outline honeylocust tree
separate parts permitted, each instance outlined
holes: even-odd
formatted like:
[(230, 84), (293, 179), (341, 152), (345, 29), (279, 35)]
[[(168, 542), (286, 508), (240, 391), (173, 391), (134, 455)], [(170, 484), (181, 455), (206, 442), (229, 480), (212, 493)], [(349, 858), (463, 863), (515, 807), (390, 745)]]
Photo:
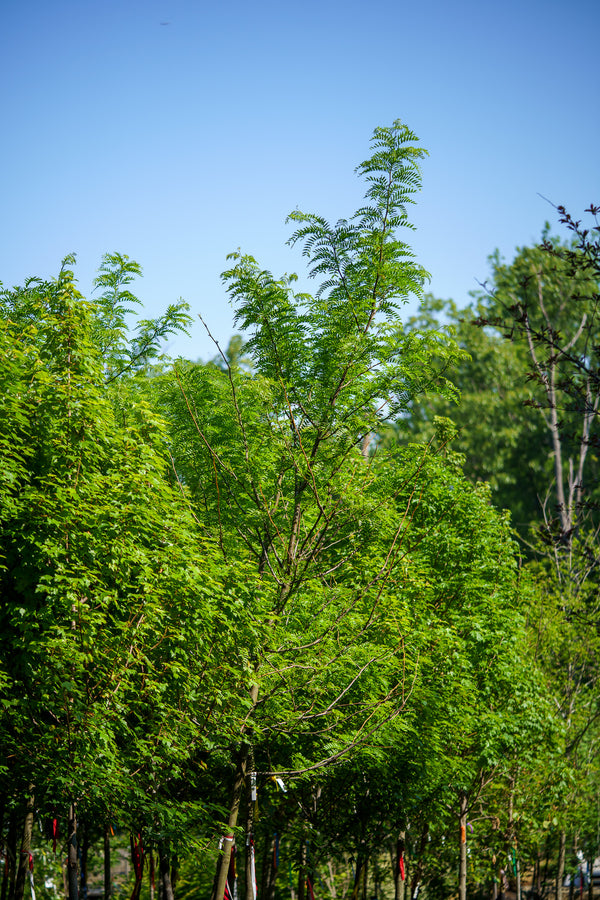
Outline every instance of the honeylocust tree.
[[(295, 276), (274, 277), (250, 256), (236, 253), (223, 277), (236, 311), (236, 322), (246, 333), (251, 370), (230, 365), (224, 353), (222, 367), (179, 365), (175, 374), (178, 384), (169, 394), (176, 468), (227, 560), (252, 560), (255, 570), (250, 611), (268, 622), (268, 636), (251, 652), (240, 680), (249, 701), (248, 716), (234, 748), (235, 766), (228, 830), (236, 827), (244, 780), (258, 765), (258, 776), (294, 777), (320, 771), (367, 740), (405, 708), (416, 669), (416, 650), (402, 626), (406, 598), (397, 586), (411, 575), (401, 564), (407, 523), (415, 512), (409, 503), (395, 505), (399, 487), (390, 468), (379, 464), (376, 449), (383, 423), (403, 413), (419, 394), (429, 390), (452, 393), (443, 373), (456, 349), (436, 332), (404, 332), (398, 313), (410, 294), (419, 296), (426, 275), (397, 231), (410, 226), (407, 209), (420, 185), (419, 163), (424, 153), (409, 128), (397, 121), (392, 127), (375, 129), (372, 154), (357, 170), (367, 185), (364, 205), (350, 218), (332, 224), (317, 215), (294, 212), (289, 218), (295, 229), (289, 243), (300, 247), (319, 286), (314, 294), (295, 292)], [(232, 841), (225, 841), (216, 900), (222, 900)], [(400, 481), (412, 482), (424, 453), (420, 448)], [(249, 842), (253, 826), (249, 810), (246, 827)]]
[[(399, 522), (403, 522), (396, 565), (387, 580), (381, 602), (386, 611), (377, 617), (377, 639), (370, 647), (371, 654), (393, 645), (390, 634), (403, 635), (396, 657), (405, 668), (404, 694), (396, 699), (402, 715), (379, 719), (377, 731), (331, 765), (304, 773), (280, 770), (286, 790), (269, 777), (259, 778), (261, 817), (255, 828), (256, 842), (263, 852), (263, 890), (273, 893), (277, 880), (292, 866), (300, 897), (317, 878), (334, 894), (343, 884), (352, 859), (353, 875), (345, 889), (361, 897), (370, 880), (387, 877), (386, 850), (391, 846), (395, 874), (398, 870), (398, 838), (404, 844), (403, 863), (413, 891), (421, 884), (456, 885), (460, 858), (465, 889), (466, 816), (477, 819), (490, 785), (503, 780), (510, 759), (541, 750), (549, 714), (532, 666), (522, 661), (524, 624), (517, 587), (513, 545), (507, 521), (494, 511), (485, 488), (471, 486), (461, 473), (456, 454), (415, 445), (371, 460), (378, 479), (372, 490), (385, 492), (387, 516), (382, 515), (383, 495), (374, 518), (380, 547), (390, 547)], [(267, 711), (270, 720), (254, 750), (259, 771), (268, 772), (268, 763), (286, 758), (286, 721), (272, 725), (272, 706), (267, 702), (256, 710), (255, 721), (262, 725)], [(361, 679), (362, 701), (376, 703), (381, 684), (372, 674)], [(294, 753), (314, 754), (316, 741), (296, 731), (293, 738)], [(357, 565), (369, 565), (369, 554), (357, 555)], [(342, 685), (333, 665), (327, 679)], [(287, 683), (298, 697), (293, 676), (287, 673)], [(390, 684), (393, 673), (386, 663), (383, 672)], [(348, 690), (345, 700), (351, 697), (359, 711), (359, 699)]]

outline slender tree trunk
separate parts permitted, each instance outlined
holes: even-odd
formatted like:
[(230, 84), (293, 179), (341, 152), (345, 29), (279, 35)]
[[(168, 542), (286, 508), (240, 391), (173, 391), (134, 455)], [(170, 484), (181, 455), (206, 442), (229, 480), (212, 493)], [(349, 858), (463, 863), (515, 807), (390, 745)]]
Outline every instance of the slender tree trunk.
[(174, 900), (174, 895), (170, 867), (169, 856), (164, 846), (159, 846), (159, 857), (160, 877), (161, 889), (163, 900)]
[(566, 843), (566, 834), (564, 829), (561, 829), (559, 840), (559, 846), (558, 861), (556, 877), (556, 884), (555, 888), (556, 894), (556, 900), (561, 900), (562, 896), (562, 884), (564, 877)]
[[(27, 803), (23, 828), (18, 867), (16, 878), (14, 894), (15, 900), (23, 900), (24, 894), (25, 883), (29, 869), (29, 857), (30, 853), (34, 814), (34, 799), (33, 794), (30, 794)], [(30, 786), (30, 790), (33, 790), (33, 786)]]
[(264, 834), (263, 851), (261, 855), (262, 860), (260, 881), (259, 896), (266, 899), (268, 891), (268, 886), (271, 876), (270, 869), (271, 871), (274, 840), (269, 838), (269, 834)]
[(240, 754), (237, 765), (228, 821), (228, 833), (224, 836), (222, 853), (220, 858), (215, 896), (215, 900), (223, 900), (224, 896), (234, 840), (234, 829), (237, 823), (241, 798), (244, 786), (247, 761), (248, 749), (244, 748)]
[(104, 900), (110, 900), (111, 896), (111, 859), (110, 836), (110, 826), (106, 824), (104, 831)]
[(419, 893), (423, 867), (423, 862), (427, 838), (429, 831), (429, 825), (425, 824), (423, 828), (420, 840), (418, 855), (411, 883), (411, 900), (415, 900)]
[(395, 900), (404, 900), (405, 892), (405, 877), (406, 877), (404, 853), (405, 853), (405, 831), (401, 830), (397, 841), (395, 867), (394, 884), (394, 896)]
[(68, 814), (68, 826), (67, 835), (68, 857), (67, 863), (68, 885), (68, 894), (69, 900), (78, 900), (78, 858), (77, 835), (77, 821), (75, 805), (71, 803)]
[(170, 873), (172, 893), (176, 891), (179, 872), (179, 861), (176, 852), (171, 859), (171, 873)]
[(594, 858), (592, 857), (588, 862), (588, 872), (589, 876), (588, 881), (588, 900), (593, 900), (593, 870)]
[(516, 900), (521, 900), (521, 879), (520, 862), (518, 854), (515, 849), (516, 856), (515, 857), (516, 881)]
[[(215, 894), (215, 900), (223, 900), (226, 886), (233, 842), (233, 830), (237, 824), (241, 797), (244, 786), (247, 765), (250, 752), (250, 744), (245, 742), (242, 746), (236, 765), (236, 771), (230, 806), (230, 810), (228, 822), (228, 834), (224, 836), (223, 851), (220, 858), (217, 883)], [(258, 696), (258, 684), (251, 684), (249, 694), (253, 710), (256, 705)]]
[(575, 892), (575, 884), (578, 860), (577, 857), (578, 835), (576, 830), (573, 835), (570, 865), (571, 872), (569, 890), (569, 900), (574, 900)]
[(81, 853), (80, 862), (80, 892), (81, 900), (87, 900), (88, 865), (89, 840), (85, 820), (80, 821), (79, 828), (81, 836), (80, 843), (80, 849)]
[(153, 850), (149, 850), (149, 894), (150, 900), (154, 900), (155, 896), (155, 876), (154, 859), (154, 855)]
[[(215, 900), (220, 868), (218, 864), (215, 868), (213, 883), (210, 896), (210, 900)], [(158, 896), (158, 900), (163, 900), (161, 889), (160, 877), (158, 887), (159, 887)]]
[(501, 867), (499, 873), (500, 881), (499, 894), (500, 900), (505, 900), (506, 894), (509, 888), (508, 879), (507, 880), (506, 870)]
[(549, 863), (549, 835), (545, 842), (545, 857), (544, 872), (542, 882), (544, 886), (547, 884), (548, 877)]
[(460, 849), (459, 858), (459, 868), (458, 891), (459, 900), (466, 900), (467, 874), (467, 840), (466, 836), (467, 822), (467, 792), (461, 791), (459, 795), (459, 845)]
[(305, 900), (306, 896), (306, 875), (307, 853), (306, 843), (303, 836), (301, 843), (300, 850), (300, 855), (298, 875), (298, 900)]
[(246, 900), (255, 900), (255, 882), (256, 874), (255, 867), (254, 824), (254, 810), (257, 797), (256, 776), (253, 751), (251, 747), (248, 752), (246, 768), (246, 790), (247, 804), (246, 827), (245, 885), (245, 894)]
[(261, 900), (274, 900), (275, 886), (277, 875), (277, 862), (276, 858), (277, 852), (277, 835), (271, 839), (266, 835), (264, 845), (264, 855), (262, 871), (260, 896)]
[(5, 846), (4, 862), (1, 887), (0, 892), (0, 900), (7, 900), (9, 876), (10, 855), (9, 852), (9, 842), (10, 830), (7, 835)]
[(16, 871), (17, 822), (16, 812), (12, 810), (9, 816), (7, 839), (6, 840), (6, 848), (5, 865), (3, 874), (1, 900), (14, 900)]

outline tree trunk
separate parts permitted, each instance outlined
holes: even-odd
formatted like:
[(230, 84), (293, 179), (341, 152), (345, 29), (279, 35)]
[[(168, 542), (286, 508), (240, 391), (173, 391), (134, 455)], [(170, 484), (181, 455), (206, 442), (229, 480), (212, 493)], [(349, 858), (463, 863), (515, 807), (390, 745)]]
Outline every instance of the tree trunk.
[(163, 900), (174, 900), (174, 895), (171, 877), (169, 857), (168, 854), (163, 846), (159, 846), (159, 857), (160, 875), (161, 891)]
[(89, 843), (89, 839), (84, 819), (80, 823), (79, 827), (81, 835), (80, 846), (81, 855), (80, 860), (80, 892), (81, 900), (87, 900), (88, 859)]
[[(251, 749), (250, 744), (245, 742), (241, 748), (236, 765), (236, 771), (233, 789), (228, 822), (228, 834), (224, 835), (223, 850), (220, 860), (217, 883), (214, 900), (223, 900), (226, 886), (233, 842), (233, 831), (237, 823), (242, 792), (243, 790), (248, 760)], [(249, 694), (253, 710), (256, 706), (258, 695), (258, 684), (251, 684)]]
[(558, 861), (556, 877), (556, 884), (555, 888), (556, 894), (556, 900), (561, 900), (562, 896), (562, 884), (564, 877), (566, 842), (566, 834), (564, 829), (561, 829), (559, 840), (559, 846)]
[(466, 792), (461, 791), (459, 795), (459, 842), (460, 840), (458, 891), (459, 900), (466, 900), (467, 874), (467, 841), (466, 837), (467, 821), (467, 797)]
[(549, 861), (549, 839), (547, 836), (545, 843), (545, 848), (544, 846), (545, 854), (544, 872), (543, 876), (542, 881), (545, 887), (548, 879)]
[(516, 852), (515, 861), (515, 865), (516, 873), (515, 871), (516, 879), (516, 900), (521, 900), (521, 879), (520, 862), (518, 854)]
[(429, 825), (425, 824), (422, 831), (419, 847), (417, 859), (411, 884), (411, 900), (416, 900), (420, 889), (420, 884), (422, 875), (424, 854), (429, 830)]
[(536, 893), (540, 896), (541, 894), (541, 876), (542, 872), (541, 857), (541, 850), (538, 850), (536, 858), (535, 870), (534, 881), (534, 885)]
[(264, 844), (264, 856), (262, 868), (261, 887), (260, 894), (261, 900), (274, 900), (275, 886), (278, 866), (277, 861), (277, 844), (278, 838), (276, 834), (271, 840), (267, 834)]
[(246, 900), (256, 900), (255, 884), (256, 880), (254, 833), (254, 809), (257, 798), (256, 777), (253, 752), (251, 747), (247, 754), (246, 775), (246, 790), (247, 804), (246, 827), (245, 885), (245, 894)]
[[(32, 793), (28, 799), (26, 809), (20, 851), (14, 894), (15, 900), (23, 900), (24, 894), (25, 883), (29, 869), (29, 861), (34, 814), (34, 798)], [(33, 786), (30, 786), (30, 790), (33, 790)]]
[(9, 817), (7, 838), (6, 843), (5, 863), (2, 882), (1, 900), (14, 900), (16, 871), (17, 822), (16, 813), (12, 810)]
[(177, 854), (175, 852), (171, 859), (171, 871), (170, 876), (172, 893), (174, 894), (175, 890), (176, 890), (179, 872), (179, 863)]
[(68, 857), (67, 863), (68, 877), (68, 894), (69, 900), (78, 900), (78, 858), (77, 835), (77, 821), (75, 805), (71, 803), (68, 814), (68, 826), (67, 835)]
[(593, 870), (594, 858), (592, 857), (588, 862), (588, 900), (593, 900)]
[(106, 824), (104, 832), (104, 900), (110, 900), (111, 896), (111, 866), (110, 843), (110, 826)]
[(395, 867), (394, 882), (394, 900), (404, 900), (405, 892), (405, 881), (406, 875), (404, 854), (405, 852), (405, 831), (401, 830), (397, 841)]
[(306, 896), (306, 874), (307, 852), (306, 843), (303, 837), (302, 839), (300, 849), (300, 855), (298, 875), (298, 900), (305, 900)]
[(571, 851), (571, 857), (569, 866), (570, 870), (569, 900), (574, 900), (575, 892), (575, 883), (578, 864), (577, 852), (578, 842), (578, 832), (574, 831)]
[(154, 854), (151, 849), (149, 852), (149, 896), (150, 900), (155, 900), (155, 877), (154, 858)]
[(234, 829), (237, 823), (241, 798), (244, 786), (248, 753), (248, 749), (244, 748), (240, 754), (237, 765), (228, 821), (228, 833), (224, 836), (223, 847), (219, 864), (215, 900), (223, 900), (227, 881), (232, 848), (234, 841)]

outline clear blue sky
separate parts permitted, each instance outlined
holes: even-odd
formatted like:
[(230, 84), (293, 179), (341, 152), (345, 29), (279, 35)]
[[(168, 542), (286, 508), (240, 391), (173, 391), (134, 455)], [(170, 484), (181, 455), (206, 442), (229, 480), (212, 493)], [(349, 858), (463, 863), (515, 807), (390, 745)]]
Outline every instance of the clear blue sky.
[[(579, 214), (591, 202), (600, 202), (600, 129), (597, 44), (600, 31), (599, 0), (505, 0), (501, 1), (305, 0), (301, 3), (179, 0), (3, 0), (0, 25), (1, 171), (0, 279), (9, 287), (30, 275), (54, 276), (67, 252), (77, 252), (80, 287), (87, 295), (103, 252), (118, 250), (141, 262), (145, 276), (136, 289), (150, 317), (183, 296), (225, 345), (233, 330), (232, 311), (219, 279), (228, 252), (240, 247), (276, 273), (303, 270), (302, 257), (285, 246), (287, 213), (297, 207), (336, 219), (354, 212), (363, 191), (352, 170), (367, 155), (372, 129), (401, 117), (420, 137), (430, 156), (423, 168), (424, 189), (412, 216), (419, 229), (411, 240), (421, 262), (432, 274), (431, 291), (462, 303), (488, 272), (487, 257), (497, 246), (509, 258), (517, 245), (533, 242), (554, 212), (537, 192)], [(208, 359), (213, 352), (199, 324), (190, 340), (177, 340), (170, 352)]]

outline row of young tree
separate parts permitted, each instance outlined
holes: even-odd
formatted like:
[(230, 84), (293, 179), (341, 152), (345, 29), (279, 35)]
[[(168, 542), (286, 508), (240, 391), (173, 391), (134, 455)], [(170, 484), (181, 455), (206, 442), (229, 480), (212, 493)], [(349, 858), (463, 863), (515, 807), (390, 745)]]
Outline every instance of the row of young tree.
[(110, 850), (131, 836), (134, 900), (144, 891), (165, 898), (233, 898), (235, 861), (246, 898), (416, 897), (421, 889), (430, 898), (498, 890), (527, 869), (538, 892), (584, 859), (597, 856), (600, 791), (598, 772), (596, 479), (598, 242), (563, 213), (574, 240), (565, 244), (545, 234), (542, 247), (520, 251), (512, 265), (493, 259), (493, 284), (464, 311), (424, 295), (420, 315), (403, 323), (399, 310), (410, 296), (421, 296), (427, 275), (400, 236), (420, 184), (421, 147), (410, 129), (398, 122), (374, 132), (371, 156), (357, 168), (367, 187), (362, 209), (333, 225), (319, 216), (293, 212), (291, 244), (300, 246), (318, 286), (314, 295), (295, 291), (295, 275), (276, 279), (250, 256), (234, 254), (223, 277), (243, 335), (207, 364), (161, 359), (161, 341), (190, 322), (184, 303), (129, 330), (138, 265), (117, 252), (104, 257), (91, 300), (80, 296), (69, 257), (54, 281), (34, 280), (2, 293), (0, 333), (0, 676), (1, 696), (0, 823), (5, 852), (1, 900), (22, 900), (33, 852), (37, 891), (55, 891), (49, 872), (64, 859), (69, 899), (88, 889), (88, 851), (104, 848), (104, 898), (114, 892)]

